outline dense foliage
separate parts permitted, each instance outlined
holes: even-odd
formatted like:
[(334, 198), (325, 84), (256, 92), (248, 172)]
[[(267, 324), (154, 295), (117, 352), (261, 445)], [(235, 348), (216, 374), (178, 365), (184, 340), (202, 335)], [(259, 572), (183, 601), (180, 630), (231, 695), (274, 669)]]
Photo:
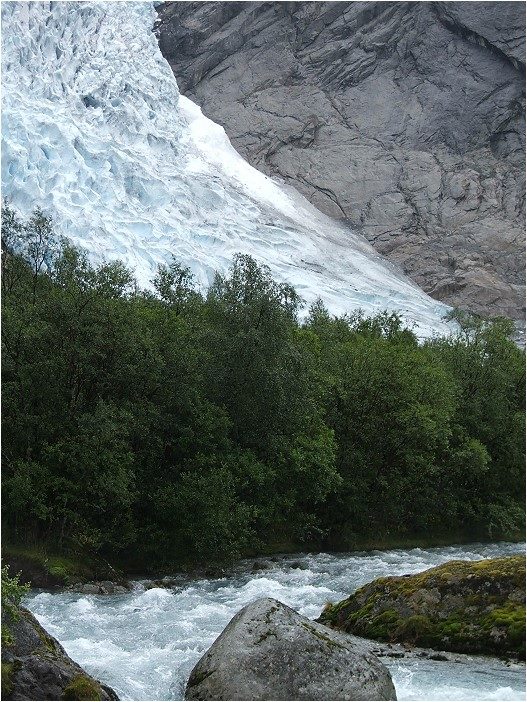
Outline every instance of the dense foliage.
[(486, 322), (459, 316), (460, 333), (420, 344), (396, 315), (332, 317), (320, 302), (313, 306), (305, 323), (298, 322), (299, 297), (290, 286), (274, 282), (268, 270), (246, 256), (236, 256), (228, 276), (218, 275), (205, 296), (196, 290), (191, 273), (176, 262), (159, 268), (152, 292), (139, 290), (130, 272), (120, 262), (91, 266), (83, 253), (54, 238), (50, 220), (38, 210), (23, 223), (6, 204), (3, 214), (2, 336), (4, 533), (12, 541), (52, 542), (63, 549), (75, 544), (122, 562), (146, 565), (223, 559), (281, 545), (352, 545), (362, 538), (456, 533), (496, 538), (518, 532), (523, 520), (524, 355), (509, 338), (511, 330), (507, 321)]

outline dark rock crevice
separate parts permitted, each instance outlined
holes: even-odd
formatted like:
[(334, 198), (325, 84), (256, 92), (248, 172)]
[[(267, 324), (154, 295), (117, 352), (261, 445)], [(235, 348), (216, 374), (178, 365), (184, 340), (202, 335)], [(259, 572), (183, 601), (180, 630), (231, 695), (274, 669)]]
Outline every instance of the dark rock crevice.
[(471, 27), (463, 20), (465, 15), (470, 20), (476, 18), (477, 7), (473, 7), (469, 9), (464, 7), (469, 3), (463, 2), (457, 3), (433, 2), (431, 5), (441, 23), (448, 29), (457, 34), (463, 39), (478, 45), (493, 53), (498, 57), (510, 62), (520, 72), (525, 71), (525, 26), (521, 23), (521, 18), (510, 7), (511, 3), (505, 3), (501, 19), (508, 23), (507, 41), (501, 43), (503, 48), (477, 31), (477, 27), (491, 29), (491, 34), (497, 35), (493, 31), (494, 27), (485, 27), (484, 19), (486, 14), (485, 9), (480, 7), (484, 4), (480, 2), (472, 3), (482, 9), (482, 16), (478, 17), (475, 27)]

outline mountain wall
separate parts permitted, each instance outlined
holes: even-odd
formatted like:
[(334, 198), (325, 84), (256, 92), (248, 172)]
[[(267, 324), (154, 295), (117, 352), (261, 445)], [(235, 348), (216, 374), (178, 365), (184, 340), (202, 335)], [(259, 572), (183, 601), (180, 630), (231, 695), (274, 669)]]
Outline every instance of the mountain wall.
[(409, 276), (434, 298), (487, 315), (501, 314), (520, 320), (524, 314), (524, 248), (525, 244), (524, 121), (525, 8), (521, 2), (299, 2), (172, 2), (159, 5), (157, 33), (161, 50), (173, 69), (182, 92), (198, 103), (206, 116), (223, 125), (234, 147), (258, 169), (292, 184), (322, 212), (342, 220), (365, 236), (379, 252), (401, 265)]

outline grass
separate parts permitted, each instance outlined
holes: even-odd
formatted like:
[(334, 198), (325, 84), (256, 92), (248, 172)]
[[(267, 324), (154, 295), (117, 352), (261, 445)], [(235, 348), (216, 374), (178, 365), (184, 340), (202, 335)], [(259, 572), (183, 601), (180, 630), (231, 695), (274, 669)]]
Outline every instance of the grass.
[(78, 555), (72, 552), (58, 552), (58, 548), (45, 544), (29, 547), (25, 545), (11, 544), (2, 545), (4, 563), (13, 564), (12, 572), (22, 571), (22, 581), (31, 581), (39, 577), (47, 577), (56, 584), (67, 585), (94, 579), (98, 577), (108, 577), (108, 572), (97, 566), (92, 559), (84, 555)]

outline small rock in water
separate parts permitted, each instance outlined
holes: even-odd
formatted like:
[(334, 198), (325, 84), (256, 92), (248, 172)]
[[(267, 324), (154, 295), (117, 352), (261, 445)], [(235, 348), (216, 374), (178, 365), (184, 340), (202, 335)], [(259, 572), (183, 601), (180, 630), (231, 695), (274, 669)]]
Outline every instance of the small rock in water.
[(438, 661), (446, 661), (450, 660), (449, 657), (443, 654), (439, 653), (435, 653), (428, 655), (428, 660)]
[(131, 590), (131, 585), (125, 582), (117, 583), (110, 581), (92, 581), (94, 582), (78, 583), (65, 588), (69, 591), (77, 592), (90, 595), (101, 595), (122, 594)]
[(124, 594), (128, 592), (129, 592), (129, 588), (123, 585), (115, 585), (113, 589), (113, 594)]
[(256, 572), (261, 571), (268, 570), (272, 567), (270, 563), (264, 562), (255, 561), (252, 566), (252, 572)]
[(290, 568), (293, 569), (297, 569), (306, 570), (307, 568), (307, 566), (303, 563), (300, 561), (294, 561), (290, 564)]

